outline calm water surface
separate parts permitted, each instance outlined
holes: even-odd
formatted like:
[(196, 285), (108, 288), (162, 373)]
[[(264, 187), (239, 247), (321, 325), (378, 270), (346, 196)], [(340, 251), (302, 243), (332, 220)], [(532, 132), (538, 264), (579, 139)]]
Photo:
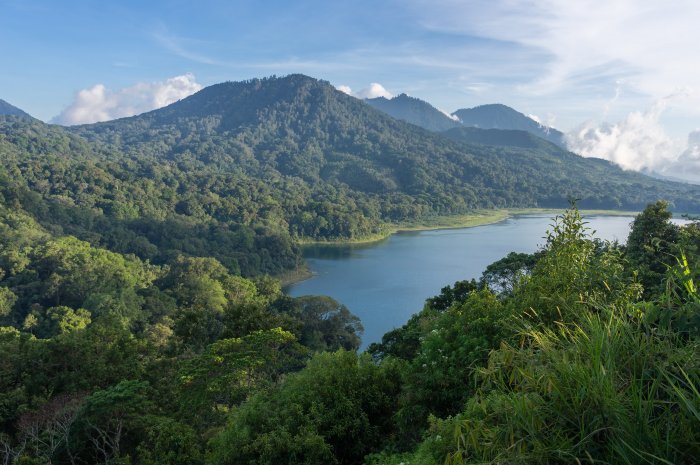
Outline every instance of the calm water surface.
[[(363, 347), (380, 340), (384, 333), (405, 323), (411, 315), (421, 310), (426, 299), (439, 293), (441, 288), (456, 281), (480, 277), (486, 266), (512, 252), (533, 252), (545, 243), (545, 233), (552, 221), (551, 215), (530, 215), (511, 218), (499, 223), (471, 228), (398, 233), (381, 242), (369, 245), (327, 246), (313, 246), (305, 248), (304, 255), (315, 277), (288, 287), (286, 291), (290, 296), (313, 295), (327, 295), (346, 305), (351, 311), (360, 317), (364, 326)], [(589, 227), (596, 231), (595, 237), (624, 242), (629, 232), (631, 217), (596, 216), (586, 218)]]

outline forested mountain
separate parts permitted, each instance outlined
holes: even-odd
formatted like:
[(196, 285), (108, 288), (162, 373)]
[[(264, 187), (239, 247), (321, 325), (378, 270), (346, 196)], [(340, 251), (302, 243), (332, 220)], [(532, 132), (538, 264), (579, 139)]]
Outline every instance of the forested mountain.
[(566, 148), (563, 133), (553, 128), (544, 126), (523, 114), (505, 105), (499, 104), (489, 104), (467, 109), (459, 109), (452, 114), (459, 119), (463, 125), (471, 127), (478, 127), (484, 129), (496, 129), (521, 130), (529, 132), (537, 136), (547, 140), (563, 148)]
[[(532, 149), (486, 147), (459, 143), (394, 119), (335, 89), (328, 83), (300, 75), (215, 85), (168, 107), (135, 117), (73, 128), (73, 132), (103, 147), (112, 148), (135, 159), (174, 162), (191, 169), (229, 173), (259, 182), (270, 188), (272, 198), (279, 202), (294, 234), (306, 236), (346, 236), (353, 231), (315, 231), (303, 218), (318, 215), (317, 202), (327, 200), (345, 207), (369, 220), (397, 220), (426, 214), (463, 212), (468, 209), (504, 206), (566, 206), (568, 197), (581, 198), (580, 206), (639, 209), (657, 197), (669, 198), (678, 210), (697, 210), (700, 193), (690, 186), (658, 181), (571, 154), (554, 157)], [(285, 190), (284, 195), (274, 195), (278, 190)]]
[(602, 160), (588, 159), (544, 145), (520, 140), (508, 146), (473, 144), (451, 139), (393, 118), (359, 100), (339, 92), (328, 83), (300, 75), (215, 85), (164, 108), (130, 118), (69, 128), (47, 125), (37, 120), (8, 116), (0, 117), (0, 153), (6, 202), (12, 201), (47, 228), (72, 234), (95, 245), (164, 264), (179, 254), (215, 257), (232, 271), (249, 277), (261, 273), (277, 274), (298, 267), (301, 261), (295, 239), (308, 238), (325, 240), (363, 237), (381, 232), (385, 223), (467, 212), (479, 208), (510, 207), (565, 207), (570, 198), (578, 198), (580, 207), (638, 209), (660, 197), (671, 201), (677, 211), (699, 211), (700, 191), (696, 186), (666, 182), (622, 170)]
[[(127, 157), (119, 152), (101, 149), (59, 126), (49, 126), (37, 120), (14, 117), (0, 117), (0, 204), (29, 216), (55, 235), (70, 234), (97, 246), (118, 252), (135, 254), (142, 259), (161, 264), (167, 263), (180, 255), (214, 257), (223, 263), (230, 271), (248, 276), (264, 273), (277, 274), (298, 267), (301, 262), (298, 248), (293, 242), (286, 228), (275, 224), (275, 210), (263, 199), (257, 200), (264, 192), (256, 192), (254, 186), (265, 183), (236, 185), (237, 179), (233, 175), (190, 172), (185, 168), (174, 163)], [(197, 214), (190, 213), (188, 201), (198, 184), (223, 183), (234, 194), (219, 203), (253, 206), (256, 212), (263, 210), (270, 213), (242, 221), (232, 214), (228, 220), (215, 220), (204, 212), (205, 204), (196, 202)]]
[(31, 116), (22, 110), (16, 107), (1, 99), (0, 100), (0, 115), (14, 116), (31, 117)]
[(425, 101), (411, 97), (405, 94), (401, 94), (390, 99), (384, 97), (380, 97), (371, 99), (365, 99), (365, 102), (397, 119), (405, 121), (431, 131), (438, 132), (443, 131), (460, 126), (460, 123), (434, 107)]

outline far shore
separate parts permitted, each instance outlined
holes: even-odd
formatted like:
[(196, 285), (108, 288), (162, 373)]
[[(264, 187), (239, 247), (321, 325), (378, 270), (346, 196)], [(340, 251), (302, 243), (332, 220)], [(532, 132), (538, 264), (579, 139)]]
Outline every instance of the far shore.
[[(566, 209), (523, 208), (525, 209), (509, 209), (481, 210), (462, 215), (438, 216), (426, 218), (412, 222), (406, 222), (394, 224), (386, 224), (379, 233), (358, 238), (335, 240), (319, 241), (303, 240), (297, 242), (302, 246), (326, 245), (331, 246), (370, 244), (385, 240), (395, 233), (468, 228), (498, 223), (510, 218), (523, 215), (540, 215), (545, 214), (554, 216), (562, 214)], [(289, 286), (304, 281), (313, 277), (312, 273), (305, 264), (301, 268), (277, 276), (283, 287)], [(579, 210), (583, 216), (627, 216), (632, 217), (638, 215), (639, 211), (597, 210)]]
[[(497, 223), (516, 216), (525, 215), (548, 214), (555, 216), (563, 213), (565, 209), (524, 208), (522, 209), (509, 209), (479, 210), (472, 213), (461, 215), (450, 215), (429, 217), (410, 222), (385, 224), (381, 232), (356, 238), (331, 240), (302, 240), (297, 242), (302, 246), (317, 245), (340, 245), (367, 244), (381, 241), (396, 233), (422, 231), (469, 228)], [(628, 216), (632, 217), (638, 215), (639, 211), (597, 210), (579, 210), (583, 216)]]

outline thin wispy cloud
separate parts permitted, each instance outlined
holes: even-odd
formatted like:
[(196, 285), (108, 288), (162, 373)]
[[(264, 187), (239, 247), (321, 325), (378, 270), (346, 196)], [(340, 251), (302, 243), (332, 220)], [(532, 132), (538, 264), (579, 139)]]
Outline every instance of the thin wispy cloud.
[(625, 75), (629, 85), (650, 95), (663, 95), (684, 87), (691, 87), (700, 82), (700, 69), (690, 57), (698, 56), (700, 49), (700, 30), (697, 26), (697, 20), (700, 16), (700, 3), (686, 0), (672, 3), (649, 0), (611, 0), (587, 2), (572, 2), (568, 0), (543, 0), (535, 3), (500, 0), (485, 2), (474, 0), (437, 0), (428, 2), (420, 0), (412, 3), (423, 15), (422, 25), (428, 29), (461, 36), (478, 36), (521, 46), (533, 53), (544, 52), (550, 58), (542, 62), (541, 75), (529, 83), (531, 92), (551, 92), (567, 87), (572, 81), (580, 83), (582, 79), (600, 79), (603, 75), (614, 79)]
[(125, 88), (114, 90), (109, 89), (103, 84), (97, 84), (89, 88), (81, 90), (75, 94), (74, 101), (57, 116), (51, 122), (66, 125), (71, 125), (91, 123), (110, 120), (134, 115), (166, 106), (199, 91), (202, 87), (191, 73), (156, 82), (140, 82)]
[(227, 65), (227, 63), (218, 60), (191, 50), (190, 50), (185, 43), (192, 40), (183, 38), (173, 34), (161, 23), (152, 34), (157, 43), (172, 53), (182, 58), (199, 63), (209, 65)]

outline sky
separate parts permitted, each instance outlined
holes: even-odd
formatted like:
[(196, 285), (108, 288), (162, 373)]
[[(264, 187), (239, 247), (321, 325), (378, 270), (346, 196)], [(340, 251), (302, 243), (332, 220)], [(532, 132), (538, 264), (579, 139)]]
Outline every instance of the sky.
[(405, 93), (425, 100), (447, 112), (489, 103), (503, 103), (566, 133), (570, 148), (580, 154), (610, 159), (628, 169), (645, 170), (700, 181), (700, 17), (699, 1), (615, 0), (464, 0), (246, 1), (66, 1), (0, 0), (0, 97), (44, 121), (68, 125), (122, 117), (167, 105), (213, 83), (300, 72), (324, 80), (360, 98)]

